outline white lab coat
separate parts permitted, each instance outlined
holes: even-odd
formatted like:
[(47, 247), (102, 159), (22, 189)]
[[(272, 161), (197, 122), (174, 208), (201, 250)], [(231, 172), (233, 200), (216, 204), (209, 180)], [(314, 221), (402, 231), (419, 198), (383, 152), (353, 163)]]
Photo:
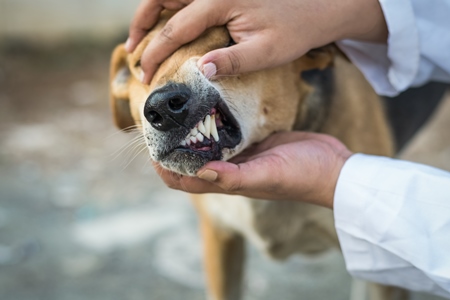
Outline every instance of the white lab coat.
[(362, 72), (379, 95), (394, 96), (410, 87), (419, 86), (429, 81), (439, 81), (450, 82), (450, 0), (379, 0), (381, 4), (389, 30), (388, 45), (367, 43), (350, 40), (341, 41), (337, 43), (350, 59)]
[[(340, 175), (336, 189), (334, 203), (334, 210), (336, 227), (348, 270), (353, 276), (376, 282), (404, 287), (411, 290), (431, 293), (450, 298), (450, 173), (418, 164), (380, 157), (359, 154), (355, 154), (346, 163)], [(450, 82), (450, 0), (380, 0), (389, 30), (388, 45), (373, 44), (347, 40), (338, 42), (339, 46), (358, 67), (372, 85), (378, 94), (392, 96), (412, 86), (418, 86), (431, 80)]]
[(335, 193), (334, 206), (335, 224), (348, 270), (353, 276), (376, 282), (404, 287), (411, 290), (427, 292), (450, 298), (450, 173), (434, 168), (414, 163), (382, 157), (360, 154), (354, 154), (345, 164), (340, 175)]

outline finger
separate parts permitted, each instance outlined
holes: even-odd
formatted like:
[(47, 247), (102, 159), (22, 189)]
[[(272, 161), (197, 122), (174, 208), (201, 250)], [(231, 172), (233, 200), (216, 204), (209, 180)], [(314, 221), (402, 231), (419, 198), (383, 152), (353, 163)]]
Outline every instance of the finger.
[[(282, 190), (279, 180), (280, 176), (276, 174), (281, 162), (275, 157), (266, 157), (263, 159), (257, 159), (239, 164), (234, 164), (216, 161), (206, 164), (197, 174), (200, 179), (213, 183), (226, 193), (231, 194), (240, 194), (246, 196), (267, 198), (275, 199), (273, 195), (280, 195)], [(216, 173), (216, 176), (211, 176), (212, 171)]]
[(315, 140), (323, 142), (339, 150), (344, 150), (347, 148), (342, 143), (334, 137), (329, 135), (317, 133), (301, 131), (293, 131), (291, 132), (281, 132), (273, 134), (254, 147), (252, 151), (253, 155), (266, 151), (280, 145), (311, 140)]
[(200, 179), (196, 177), (185, 176), (165, 170), (159, 173), (164, 182), (169, 188), (179, 190), (190, 193), (198, 194), (207, 193), (227, 193), (217, 185), (207, 181)]
[(143, 0), (139, 5), (132, 22), (129, 31), (129, 37), (126, 43), (126, 50), (131, 53), (148, 32), (148, 30), (154, 26), (158, 20), (160, 14), (163, 8), (161, 4), (154, 0)]
[(218, 25), (222, 25), (226, 23), (226, 13), (222, 7), (225, 7), (222, 1), (204, 1), (198, 0), (193, 2), (178, 12), (168, 21), (164, 27), (150, 42), (143, 54), (141, 60), (141, 65), (145, 75), (143, 79), (144, 83), (149, 83), (159, 65), (176, 50), (182, 45), (192, 41), (202, 34), (208, 28)]
[(170, 10), (179, 10), (191, 3), (194, 0), (169, 0), (163, 1), (149, 0), (145, 0), (140, 3), (132, 23), (130, 27), (129, 38), (126, 44), (126, 49), (128, 52), (132, 52), (143, 38), (144, 38), (150, 29), (155, 25), (159, 18), (160, 13), (164, 8)]
[(281, 145), (295, 142), (299, 142), (313, 138), (316, 134), (308, 132), (294, 131), (287, 132), (283, 131), (284, 132), (277, 132), (272, 134), (261, 142), (252, 145), (236, 156), (231, 159), (234, 163), (241, 162), (249, 157), (252, 157), (258, 154), (273, 148)]
[(267, 41), (267, 39), (260, 34), (230, 47), (214, 50), (206, 54), (198, 61), (198, 65), (201, 69), (209, 63), (213, 63), (216, 67), (217, 73), (214, 75), (233, 75), (264, 69), (274, 66), (278, 63), (278, 60), (272, 58), (273, 48), (273, 44)]
[(153, 162), (153, 165), (156, 171), (161, 178), (168, 187), (174, 189), (183, 191), (191, 193), (225, 193), (220, 187), (209, 182), (196, 177), (184, 176), (165, 169), (157, 163)]

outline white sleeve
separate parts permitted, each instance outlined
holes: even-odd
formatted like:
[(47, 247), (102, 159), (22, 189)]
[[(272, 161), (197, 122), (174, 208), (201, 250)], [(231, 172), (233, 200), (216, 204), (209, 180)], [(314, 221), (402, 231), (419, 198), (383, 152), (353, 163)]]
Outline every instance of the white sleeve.
[(400, 286), (410, 290), (426, 292), (450, 298), (450, 173), (423, 165), (388, 158), (359, 154), (355, 154), (345, 163), (337, 183), (334, 202), (335, 224), (348, 271), (356, 277), (389, 285)]
[(379, 0), (388, 26), (389, 34), (387, 45), (362, 42), (351, 40), (344, 40), (336, 43), (339, 47), (362, 72), (379, 95), (394, 96), (412, 86), (418, 86), (432, 80), (437, 81), (450, 82), (450, 0)]

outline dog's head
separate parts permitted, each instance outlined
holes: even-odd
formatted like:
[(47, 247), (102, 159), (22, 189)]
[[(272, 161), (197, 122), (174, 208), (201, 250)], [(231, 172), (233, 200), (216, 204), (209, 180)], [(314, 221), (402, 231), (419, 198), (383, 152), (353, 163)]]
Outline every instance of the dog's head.
[(211, 50), (229, 46), (231, 39), (225, 27), (210, 28), (198, 39), (180, 48), (163, 63), (155, 74), (149, 86), (140, 83), (140, 58), (146, 45), (163, 26), (168, 19), (169, 14), (163, 14), (161, 20), (132, 54), (126, 52), (123, 45), (119, 45), (114, 51), (111, 64), (111, 103), (116, 124), (119, 128), (124, 129), (134, 125), (141, 125), (152, 159), (168, 169), (180, 174), (195, 175), (196, 171), (211, 160), (228, 160), (251, 144), (260, 141), (274, 132), (292, 129), (295, 122), (301, 121), (304, 101), (312, 89), (303, 82), (300, 75), (302, 71), (313, 69), (323, 69), (332, 62), (332, 51), (321, 51), (303, 57), (294, 62), (272, 69), (235, 76), (218, 77), (213, 80), (207, 79), (197, 67), (196, 62), (204, 54)]

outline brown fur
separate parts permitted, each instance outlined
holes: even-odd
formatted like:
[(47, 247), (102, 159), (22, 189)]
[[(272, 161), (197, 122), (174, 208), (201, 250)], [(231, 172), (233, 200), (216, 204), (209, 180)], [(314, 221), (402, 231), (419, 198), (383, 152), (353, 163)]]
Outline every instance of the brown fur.
[[(356, 68), (336, 53), (331, 46), (308, 54), (292, 63), (268, 70), (235, 76), (218, 78), (215, 83), (222, 92), (227, 103), (246, 132), (243, 143), (224, 156), (226, 160), (252, 143), (260, 141), (272, 133), (281, 130), (310, 129), (333, 135), (345, 143), (352, 151), (390, 156), (393, 152), (393, 144), (381, 105), (377, 96)], [(196, 195), (195, 204), (199, 213), (205, 248), (205, 261), (210, 297), (216, 300), (239, 299), (244, 248), (242, 237), (252, 241), (271, 256), (282, 259), (296, 253), (316, 253), (332, 247), (339, 247), (331, 210), (300, 203), (273, 202), (221, 195)], [(145, 132), (145, 120), (142, 116), (142, 106), (151, 92), (169, 81), (192, 83), (193, 78), (200, 81), (202, 86), (211, 84), (199, 75), (194, 75), (193, 63), (189, 64), (189, 59), (196, 59), (210, 50), (225, 46), (230, 41), (225, 28), (214, 28), (209, 30), (197, 40), (179, 49), (161, 65), (148, 87), (139, 82), (139, 61), (146, 44), (165, 23), (169, 15), (163, 15), (162, 20), (149, 34), (133, 54), (126, 54), (122, 45), (117, 47), (112, 57), (111, 70), (111, 102), (116, 125), (123, 129), (134, 124), (143, 124)], [(299, 75), (303, 70), (322, 69), (334, 65), (334, 90), (329, 104), (315, 98), (313, 87), (302, 81)], [(387, 299), (388, 289), (375, 285), (371, 300)], [(125, 79), (123, 74), (129, 74)]]

